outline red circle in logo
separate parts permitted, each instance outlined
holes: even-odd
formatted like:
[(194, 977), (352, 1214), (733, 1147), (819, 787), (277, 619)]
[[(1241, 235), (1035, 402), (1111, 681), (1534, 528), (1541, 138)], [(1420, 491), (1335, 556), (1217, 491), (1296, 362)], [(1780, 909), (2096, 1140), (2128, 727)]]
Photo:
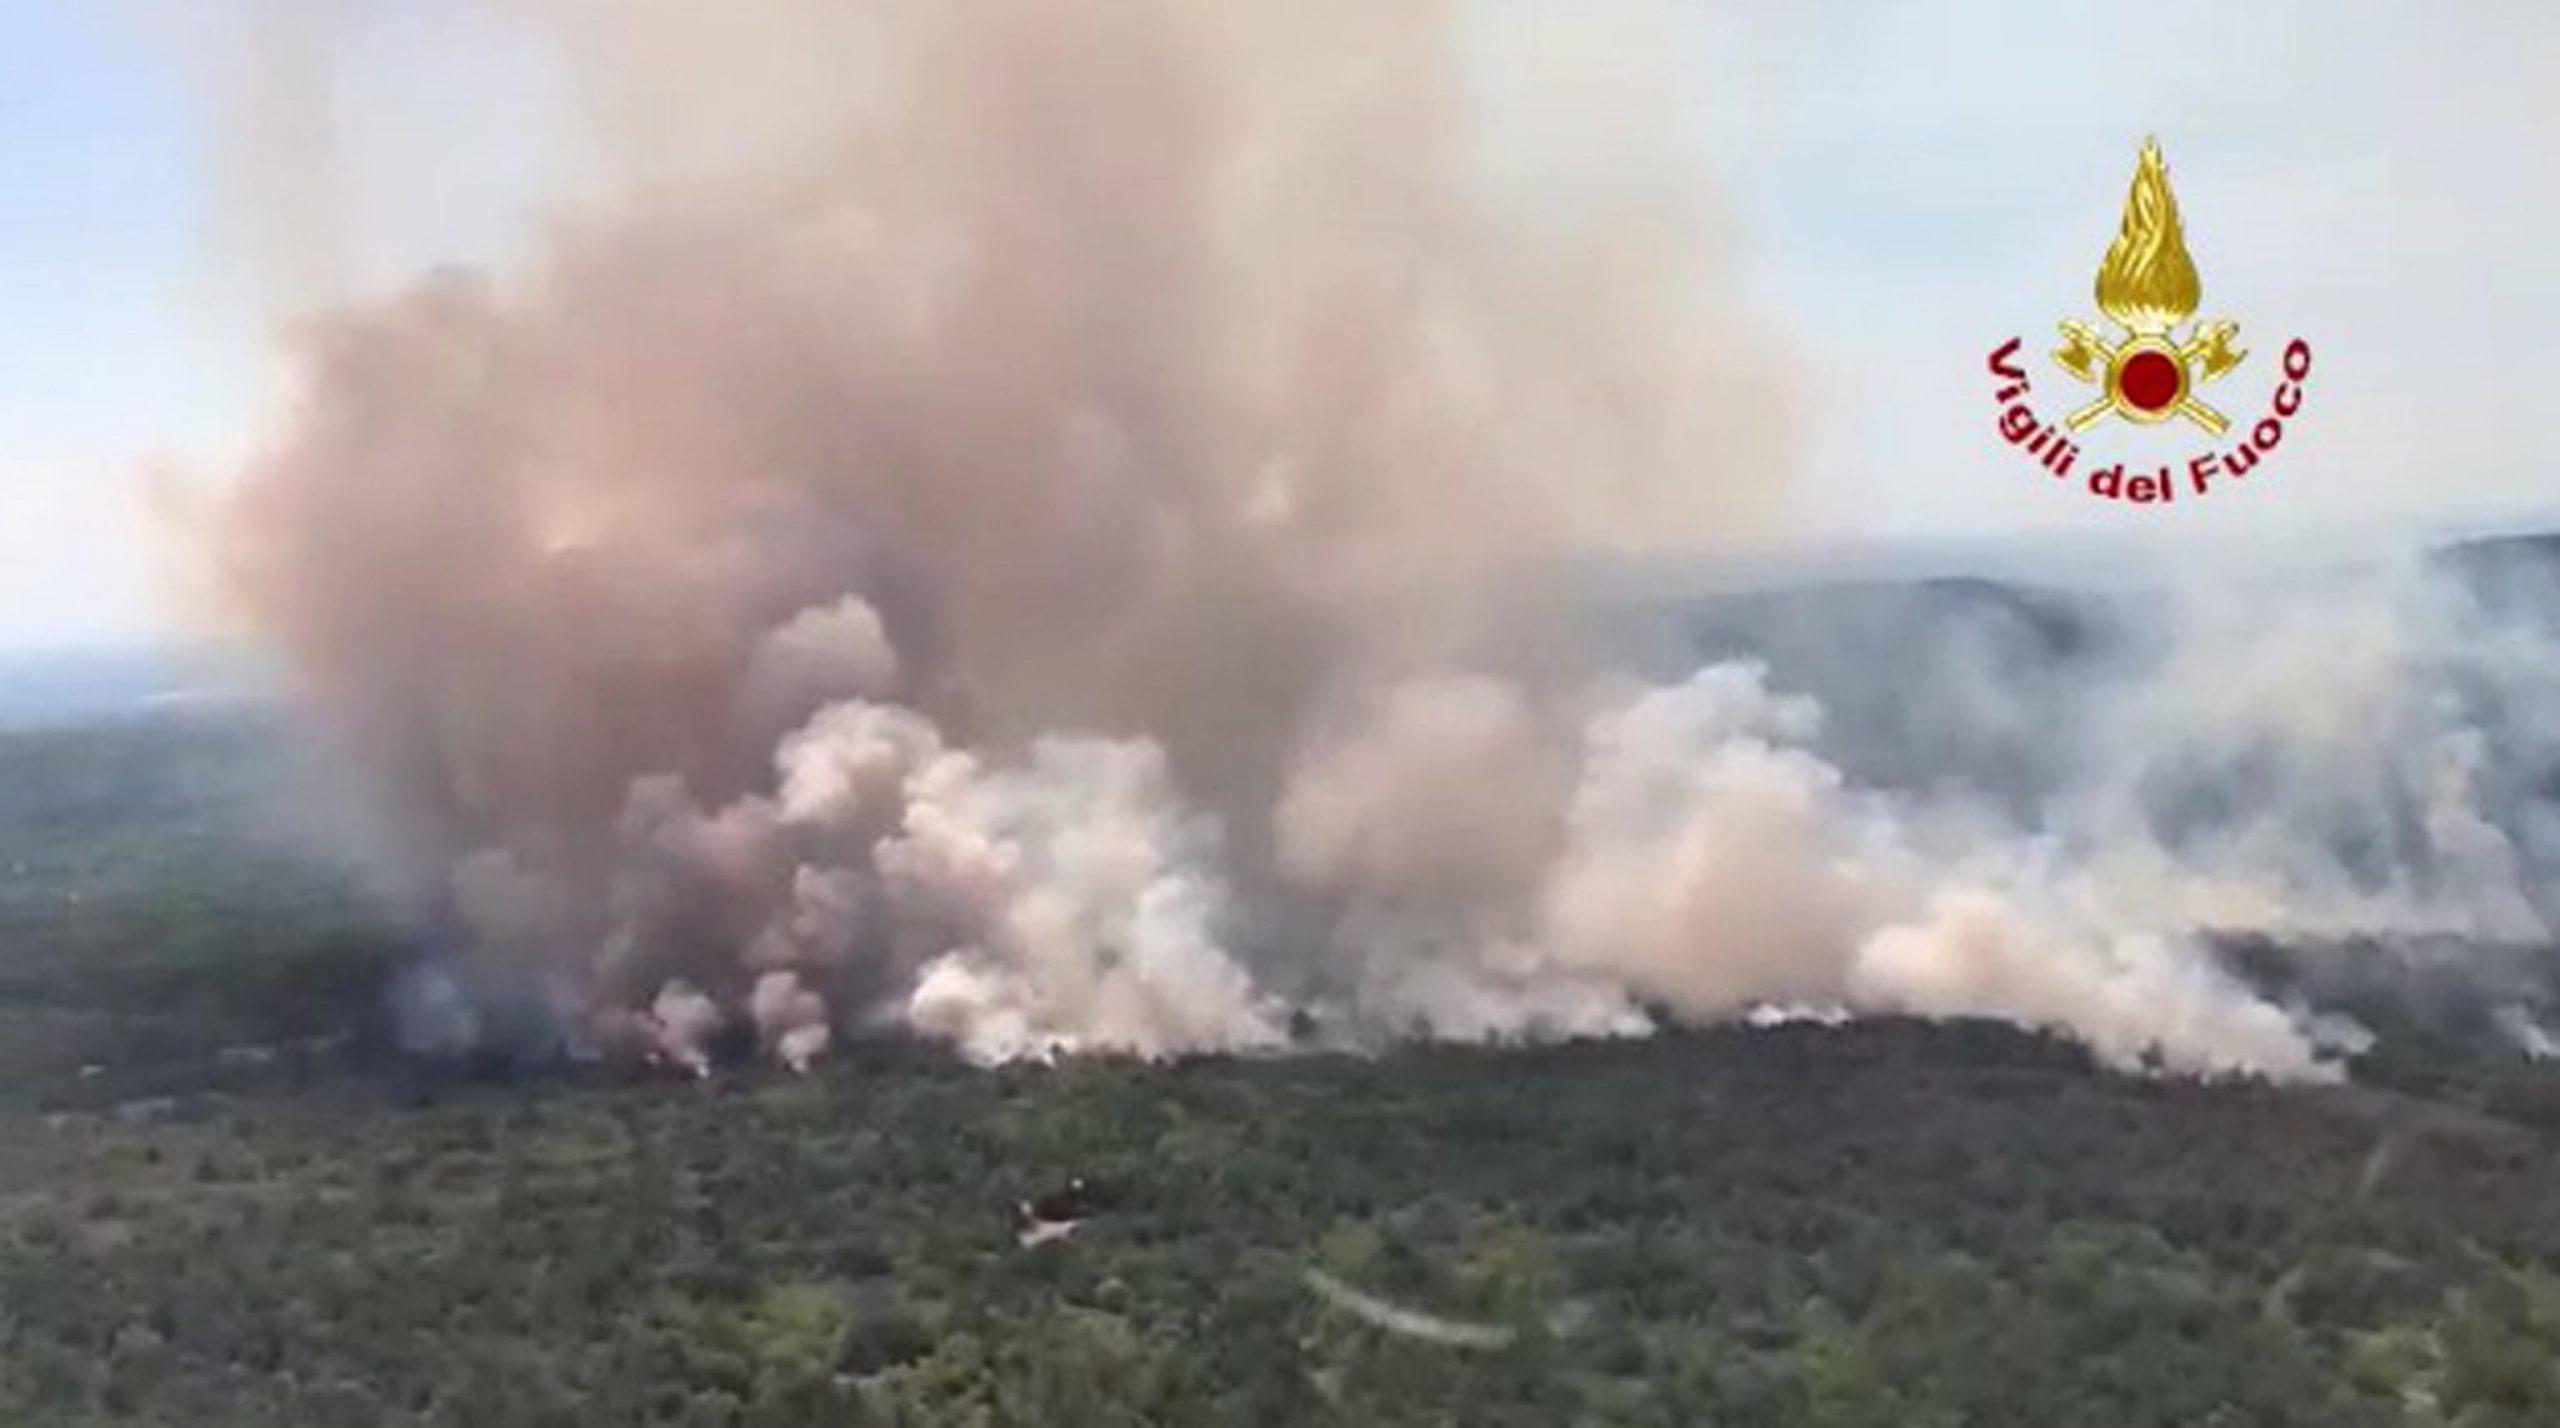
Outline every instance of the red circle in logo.
[(2177, 363), (2164, 352), (2144, 350), (2132, 354), (2125, 359), (2118, 373), (2118, 390), (2126, 403), (2140, 410), (2154, 412), (2165, 410), (2178, 399), (2183, 382)]

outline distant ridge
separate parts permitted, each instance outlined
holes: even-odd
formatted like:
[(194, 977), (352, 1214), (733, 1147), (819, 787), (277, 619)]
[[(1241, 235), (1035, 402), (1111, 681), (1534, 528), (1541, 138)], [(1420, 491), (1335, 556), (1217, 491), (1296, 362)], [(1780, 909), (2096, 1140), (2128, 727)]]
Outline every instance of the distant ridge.
[(0, 651), (0, 729), (23, 729), (166, 717), (265, 705), (274, 698), (273, 679), (256, 658), (242, 650), (128, 645)]

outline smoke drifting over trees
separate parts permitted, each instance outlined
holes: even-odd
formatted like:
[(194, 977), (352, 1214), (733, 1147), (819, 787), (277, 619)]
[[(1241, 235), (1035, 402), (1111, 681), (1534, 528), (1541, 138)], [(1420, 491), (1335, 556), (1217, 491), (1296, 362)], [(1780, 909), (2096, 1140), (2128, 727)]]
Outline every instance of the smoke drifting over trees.
[[(1559, 98), (1505, 76), (1497, 26), (1466, 10), (1349, 4), (1213, 7), (1145, 4), (776, 6), (750, 37), (703, 7), (526, 10), (644, 163), (533, 272), (445, 276), (311, 325), (303, 400), (221, 512), (219, 546), (230, 585), (363, 774), (390, 881), (440, 947), (422, 1045), (469, 1040), (478, 1002), (547, 1005), (568, 1046), (699, 1068), (729, 1029), (798, 1066), (847, 1032), (903, 1027), (988, 1061), (1096, 1047), (1159, 1055), (1326, 1040), (1621, 1032), (1776, 1003), (2002, 1017), (2068, 1032), (2114, 1063), (2326, 1077), (2323, 1024), (2223, 972), (2199, 938), (2211, 930), (2541, 937), (2530, 881), (2543, 825), (2488, 796), (2495, 760), (2550, 753), (2516, 727), (2550, 642), (2432, 578), (2288, 596), (2276, 615), (2199, 607), (2098, 662), (2003, 663), (2010, 624), (1970, 611), (1853, 671), (1820, 659), (1637, 670), (1558, 593), (1564, 562), (1601, 550), (1707, 549), (1771, 530), (1786, 492), (1785, 381), (1737, 299), (1711, 202), (1691, 189), (1647, 32), (1619, 25), (1576, 37), (1628, 83)], [(1571, 151), (1578, 182), (1525, 193), (1505, 156)], [(2472, 696), (2436, 677), (2474, 655)]]

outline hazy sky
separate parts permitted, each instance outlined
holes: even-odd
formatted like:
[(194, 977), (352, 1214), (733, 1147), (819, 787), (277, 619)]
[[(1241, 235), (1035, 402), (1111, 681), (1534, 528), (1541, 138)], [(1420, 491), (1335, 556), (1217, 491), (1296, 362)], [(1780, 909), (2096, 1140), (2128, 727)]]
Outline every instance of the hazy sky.
[[(2534, 4), (1684, 4), (1699, 160), (1715, 172), (1747, 242), (1751, 290), (1808, 391), (1801, 524), (1818, 541), (1933, 541), (2147, 532), (2162, 549), (2268, 546), (2338, 529), (2497, 526), (2560, 514), (2560, 437), (2544, 413), (2560, 294), (2551, 175), (2560, 172), (2560, 12)], [(381, 290), (437, 260), (500, 261), (531, 246), (576, 147), (570, 114), (539, 51), (474, 0), (220, 0), (153, 6), (134, 0), (0, 0), (0, 645), (127, 639), (161, 625), (142, 472), (214, 470), (252, 446), (280, 389), (272, 346), (279, 321), (304, 304)], [(2308, 406), (2260, 483), (2166, 510), (2115, 508), (2038, 477), (1995, 438), (1983, 354), (2012, 333), (2028, 339), (2040, 405), (2058, 415), (2080, 394), (2042, 356), (2058, 317), (2094, 317), (2088, 288), (2143, 133), (2162, 137), (2211, 314), (2236, 318), (2253, 358), (2213, 394), (2234, 417), (2258, 407), (2285, 337), (2307, 336), (2318, 353)], [(2168, 460), (2201, 447), (2187, 430), (2131, 435), (2117, 428), (2109, 451)], [(247, 44), (245, 31), (297, 8), (336, 17), (285, 46)], [(1499, 0), (1513, 24), (1596, 0)], [(366, 174), (398, 169), (402, 183), (367, 187)]]

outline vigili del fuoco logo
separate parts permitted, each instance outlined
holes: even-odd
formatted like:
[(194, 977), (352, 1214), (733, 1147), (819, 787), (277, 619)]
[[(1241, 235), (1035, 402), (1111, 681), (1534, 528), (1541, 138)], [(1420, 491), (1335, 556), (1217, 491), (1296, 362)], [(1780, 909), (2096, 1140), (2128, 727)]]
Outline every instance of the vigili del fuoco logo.
[[(2052, 477), (2066, 481), (2082, 475), (2089, 493), (2112, 501), (2170, 504), (2247, 481), (2280, 445), (2288, 422), (2301, 410), (2312, 349), (2298, 336), (2286, 344), (2264, 415), (2234, 437), (2232, 421), (2208, 398), (2215, 385), (2245, 362), (2238, 322), (2219, 318), (2190, 323), (2201, 301), (2201, 281), (2186, 245), (2159, 144), (2147, 138), (2140, 151), (2118, 231), (2097, 272), (2094, 296), (2113, 333), (2071, 318), (2059, 322), (2062, 343), (2050, 355), (2063, 372), (2094, 389), (2094, 395), (2053, 424), (2030, 406), (2032, 383), (2015, 336), (1990, 353), (1999, 434)], [(2209, 439), (2206, 448), (2177, 463), (2134, 466), (2083, 451), (2081, 433), (2111, 420), (2146, 426), (2182, 422)]]

